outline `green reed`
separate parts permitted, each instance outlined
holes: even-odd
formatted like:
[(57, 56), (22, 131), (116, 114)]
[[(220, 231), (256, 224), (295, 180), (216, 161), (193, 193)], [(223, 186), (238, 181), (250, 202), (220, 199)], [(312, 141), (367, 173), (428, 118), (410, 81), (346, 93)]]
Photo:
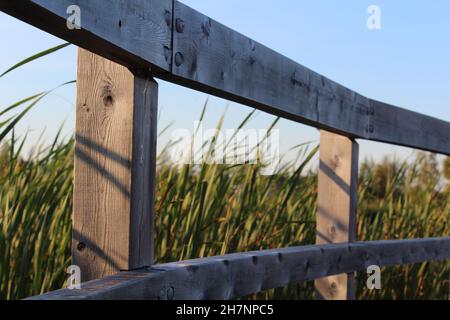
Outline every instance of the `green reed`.
[[(309, 169), (319, 148), (310, 144), (297, 146), (298, 160), (285, 164), (277, 175), (261, 176), (262, 165), (233, 165), (210, 164), (174, 166), (166, 162), (171, 145), (166, 146), (158, 156), (155, 237), (156, 262), (165, 262), (237, 252), (311, 244), (315, 242), (315, 217), (317, 193), (317, 171)], [(0, 112), (0, 299), (18, 299), (63, 287), (66, 278), (65, 269), (70, 263), (74, 139), (64, 140), (58, 135), (50, 146), (35, 150), (26, 160), (22, 156), (22, 149), (27, 137), (17, 138), (14, 134), (14, 128), (21, 118), (45, 96), (45, 92), (20, 101)], [(442, 181), (442, 173), (435, 158), (420, 153), (412, 163), (391, 161), (380, 163), (365, 161), (361, 166), (359, 186), (358, 240), (370, 240), (449, 236), (450, 205), (449, 200), (450, 193)], [(365, 290), (365, 273), (357, 274), (358, 299), (448, 299), (449, 265), (440, 261), (416, 265), (385, 268), (382, 274), (382, 291)], [(249, 298), (268, 299), (272, 298), (309, 299), (314, 297), (313, 283), (309, 282), (264, 292)], [(250, 113), (241, 123), (240, 128), (247, 126), (254, 114)], [(220, 117), (217, 127), (221, 128), (224, 120)], [(7, 116), (19, 109), (19, 114)], [(278, 122), (276, 118), (271, 128)]]

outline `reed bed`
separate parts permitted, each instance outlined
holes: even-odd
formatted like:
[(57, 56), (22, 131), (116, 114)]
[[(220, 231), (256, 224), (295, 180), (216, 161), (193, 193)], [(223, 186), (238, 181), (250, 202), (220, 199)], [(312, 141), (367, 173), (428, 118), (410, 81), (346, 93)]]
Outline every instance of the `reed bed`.
[[(237, 252), (311, 244), (315, 242), (315, 219), (317, 192), (317, 172), (308, 166), (318, 151), (318, 146), (304, 144), (295, 148), (298, 154), (297, 160), (284, 165), (278, 174), (271, 176), (260, 175), (261, 165), (228, 165), (210, 164), (174, 166), (167, 161), (171, 145), (165, 146), (158, 157), (156, 211), (156, 262), (165, 262)], [(63, 139), (58, 135), (50, 146), (38, 149), (25, 160), (22, 156), (22, 149), (27, 137), (18, 138), (14, 134), (14, 127), (30, 108), (34, 107), (46, 93), (41, 93), (4, 109), (0, 116), (0, 299), (18, 299), (63, 287), (66, 279), (65, 269), (70, 263), (72, 196), (74, 139)], [(418, 153), (414, 162), (385, 161), (380, 164), (365, 160), (361, 165), (359, 184), (358, 240), (370, 240), (450, 236), (450, 192), (442, 178), (450, 160), (442, 170), (434, 156)], [(382, 290), (372, 291), (365, 288), (366, 274), (357, 273), (358, 299), (448, 299), (450, 265), (444, 261), (407, 266), (384, 268), (382, 274)], [(310, 299), (314, 297), (313, 283), (309, 282), (267, 291), (247, 298), (254, 299)], [(242, 122), (241, 127), (245, 127), (254, 114), (250, 113)], [(19, 109), (18, 115), (7, 116)], [(222, 117), (218, 122), (219, 129), (222, 123)]]

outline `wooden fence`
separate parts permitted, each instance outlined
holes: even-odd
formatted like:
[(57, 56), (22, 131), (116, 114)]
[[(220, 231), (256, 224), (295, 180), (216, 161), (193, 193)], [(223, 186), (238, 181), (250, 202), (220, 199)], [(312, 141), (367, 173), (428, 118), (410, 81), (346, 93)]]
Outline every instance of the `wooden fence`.
[[(0, 10), (79, 46), (78, 71), (75, 175), (73, 225), (73, 264), (80, 266), (84, 283), (81, 290), (64, 289), (38, 296), (31, 299), (226, 299), (242, 297), (267, 289), (315, 279), (318, 299), (354, 299), (354, 272), (372, 265), (385, 266), (450, 259), (450, 237), (391, 241), (356, 242), (356, 226), (358, 163), (358, 145), (355, 139), (373, 140), (450, 155), (450, 123), (367, 98), (324, 77), (221, 24), (175, 0), (0, 0)], [(155, 187), (158, 84), (152, 78), (157, 78), (240, 103), (289, 119), (321, 129), (321, 139), (317, 223), (317, 245), (243, 253), (158, 265), (153, 265), (153, 224)], [(74, 4), (80, 8), (81, 29), (68, 29), (67, 22)]]

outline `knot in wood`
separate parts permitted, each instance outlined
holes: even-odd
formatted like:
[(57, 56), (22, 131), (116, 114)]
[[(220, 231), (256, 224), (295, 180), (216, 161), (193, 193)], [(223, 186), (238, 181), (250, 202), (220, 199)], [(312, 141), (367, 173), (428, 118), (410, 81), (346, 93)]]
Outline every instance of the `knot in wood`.
[(176, 66), (180, 66), (184, 61), (184, 57), (182, 53), (181, 52), (177, 52), (175, 56), (175, 62)]
[(176, 31), (179, 33), (183, 33), (185, 28), (185, 24), (183, 20), (179, 18), (177, 19), (176, 20)]
[(111, 86), (109, 85), (105, 85), (103, 88), (102, 93), (101, 95), (103, 100), (103, 104), (108, 107), (112, 106), (114, 103), (114, 98), (112, 92)]
[(170, 11), (169, 10), (165, 10), (164, 15), (164, 19), (166, 23), (167, 26), (170, 27), (171, 27), (172, 19), (172, 15)]
[(201, 26), (203, 34), (207, 37), (209, 37), (210, 36), (212, 23), (210, 19), (209, 18), (206, 22), (202, 23), (202, 26)]
[(340, 165), (341, 160), (339, 156), (340, 155), (334, 155), (333, 160), (332, 158), (331, 164), (330, 164), (333, 170), (336, 170)]

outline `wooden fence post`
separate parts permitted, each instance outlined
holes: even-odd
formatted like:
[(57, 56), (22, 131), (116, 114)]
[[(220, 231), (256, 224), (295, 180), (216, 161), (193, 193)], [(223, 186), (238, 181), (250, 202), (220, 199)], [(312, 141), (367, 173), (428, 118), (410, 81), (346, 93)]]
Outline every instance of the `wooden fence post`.
[[(324, 131), (321, 131), (319, 176), (318, 187), (317, 232), (317, 244), (338, 243), (354, 242), (356, 238), (356, 223), (358, 170), (359, 146), (355, 141), (343, 136)], [(355, 299), (355, 291), (354, 274), (342, 274), (320, 279), (315, 281), (317, 299), (338, 300)]]
[(82, 282), (113, 274), (123, 270), (130, 270), (153, 264), (153, 223), (155, 187), (158, 84), (152, 79), (145, 79), (135, 75), (126, 68), (83, 49), (79, 49), (78, 64), (76, 127), (76, 142), (73, 221), (72, 264), (80, 266)]

